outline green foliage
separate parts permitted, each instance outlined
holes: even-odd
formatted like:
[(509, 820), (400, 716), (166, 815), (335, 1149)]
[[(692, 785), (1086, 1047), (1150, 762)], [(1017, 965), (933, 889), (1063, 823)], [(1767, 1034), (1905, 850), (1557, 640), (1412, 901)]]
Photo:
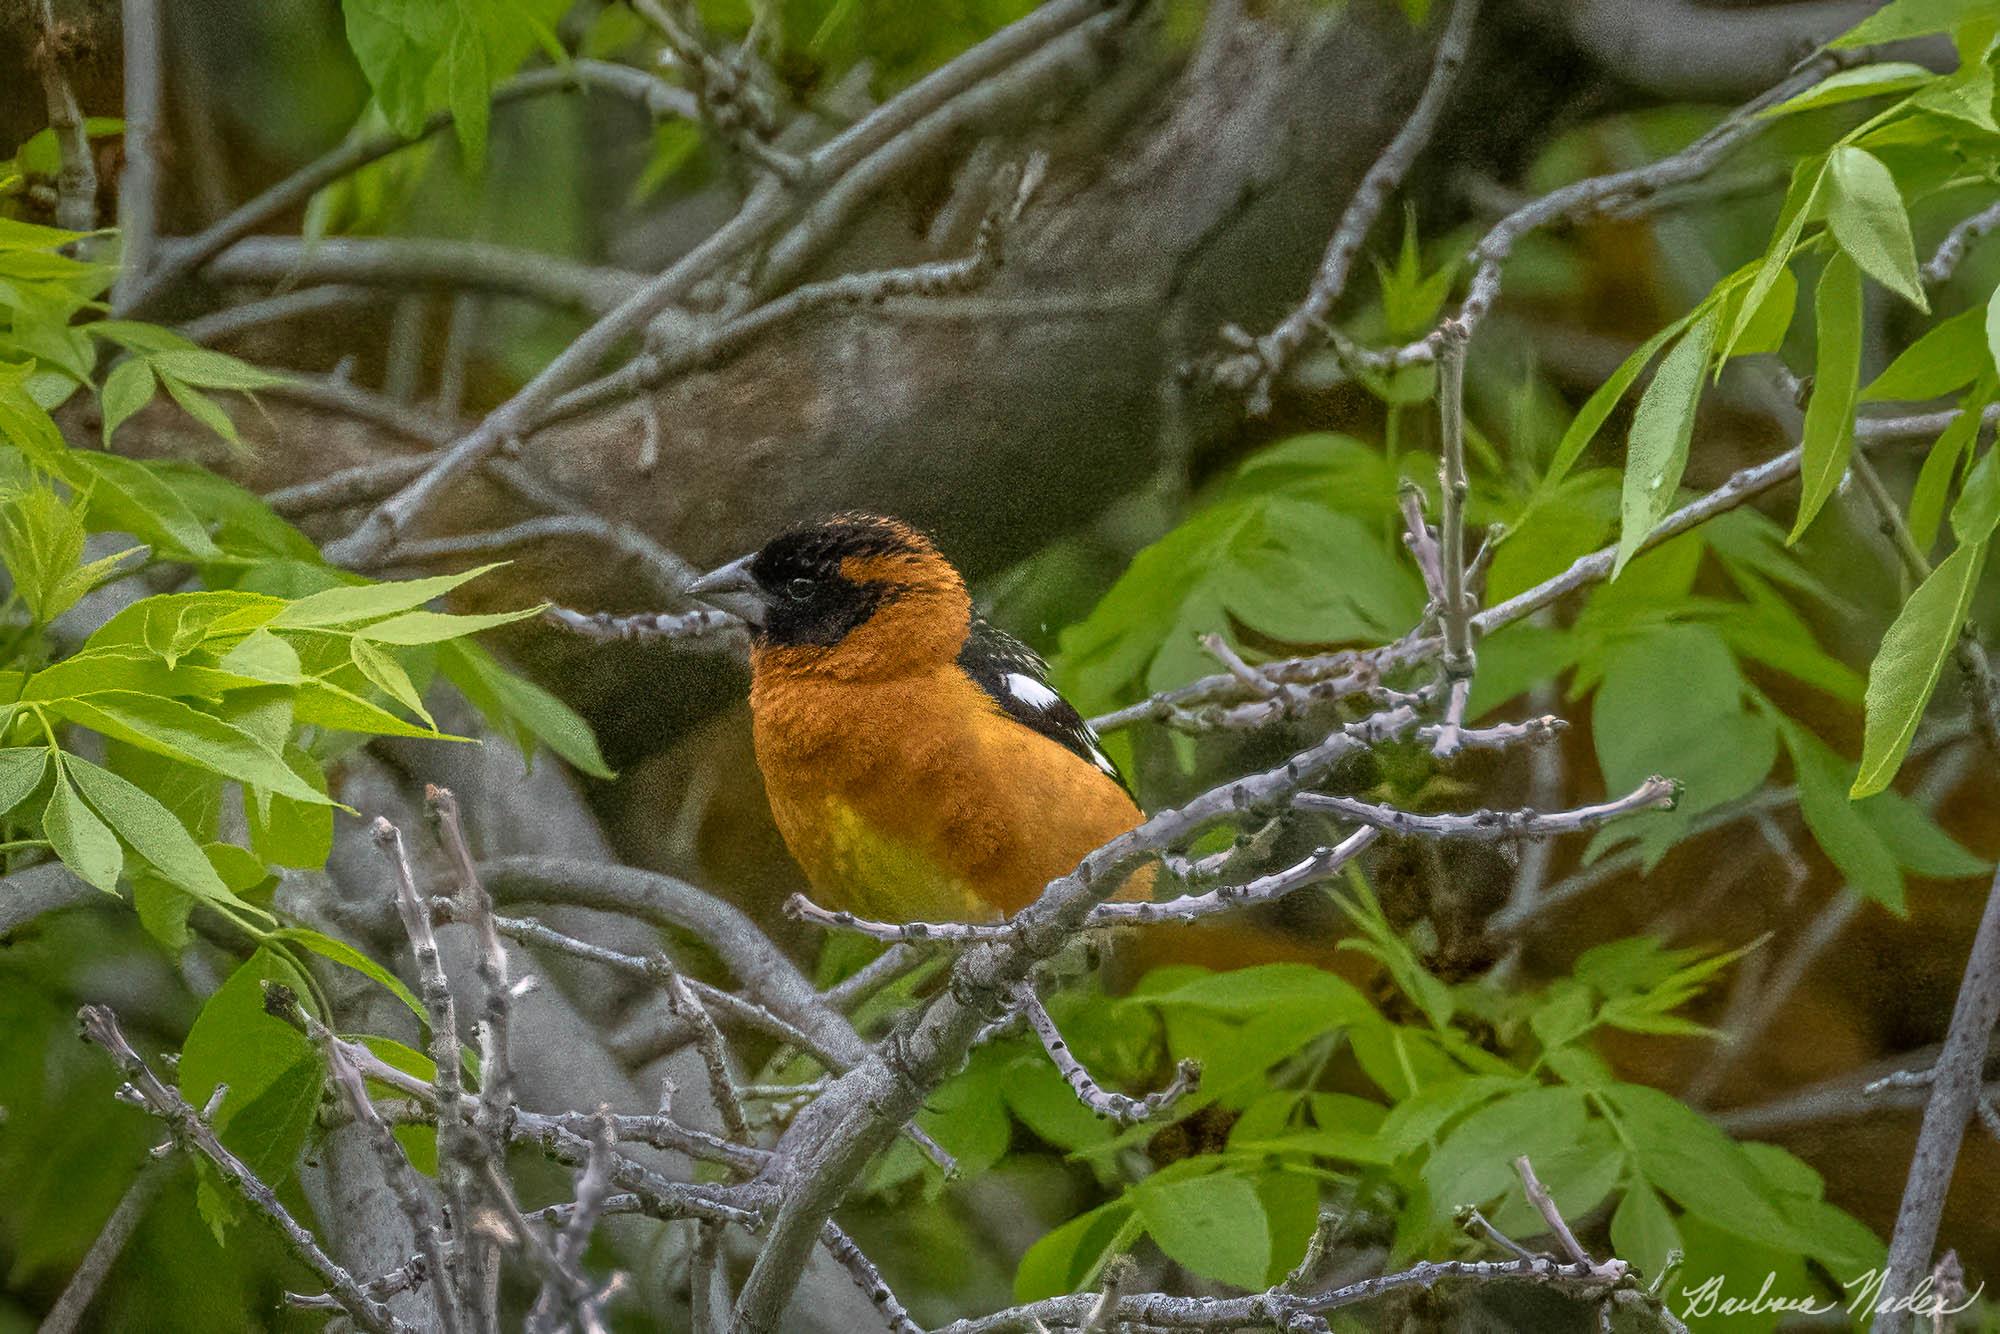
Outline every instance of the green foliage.
[[(1354, 439), (1333, 435), (1303, 436), (1262, 452), (1223, 485), (1188, 522), (1140, 554), (1087, 620), (1063, 633), (1060, 668), (1067, 691), (1085, 713), (1101, 710), (1136, 686), (1157, 691), (1215, 668), (1196, 642), (1204, 633), (1249, 632), (1263, 642), (1289, 645), (1384, 641), (1413, 623), (1423, 604), (1422, 585), (1380, 529), (1381, 515), (1393, 511), (1395, 475), (1377, 454)], [(1343, 570), (1341, 581), (1326, 580), (1319, 571)]]
[[(1502, 998), (1477, 986), (1450, 987), (1423, 968), (1359, 888), (1341, 898), (1369, 950), (1423, 1020), (1395, 1020), (1341, 978), (1300, 964), (1267, 965), (1220, 975), (1181, 966), (1151, 974), (1129, 997), (1070, 1000), (1058, 1017), (1074, 1051), (1090, 1065), (1140, 1082), (1182, 1057), (1203, 1060), (1218, 1077), (1173, 1112), (1185, 1124), (1228, 1125), (1225, 1145), (1155, 1166), (1130, 1154), (1161, 1129), (1157, 1125), (1114, 1135), (1099, 1123), (1045, 1118), (1019, 1091), (1043, 1059), (1024, 1042), (978, 1053), (970, 1069), (939, 1095), (958, 1122), (977, 1106), (988, 1119), (1010, 1112), (1039, 1137), (1095, 1167), (1110, 1197), (1048, 1230), (1020, 1261), (1013, 1296), (1024, 1301), (1091, 1287), (1109, 1260), (1146, 1240), (1193, 1275), (1251, 1290), (1279, 1280), (1302, 1253), (1324, 1191), (1348, 1214), (1392, 1221), (1396, 1257), (1463, 1252), (1453, 1216), (1461, 1205), (1480, 1205), (1501, 1229), (1531, 1235), (1541, 1226), (1521, 1195), (1510, 1164), (1525, 1152), (1570, 1218), (1606, 1211), (1618, 1251), (1653, 1276), (1677, 1248), (1695, 1268), (1722, 1263), (1737, 1244), (1752, 1244), (1851, 1277), (1880, 1260), (1880, 1242), (1825, 1199), (1817, 1176), (1781, 1148), (1737, 1144), (1675, 1098), (1617, 1077), (1591, 1047), (1597, 1030), (1700, 1036), (1708, 1031), (1677, 1013), (1738, 957), (1634, 938), (1595, 948), (1542, 994)], [(1824, 1280), (1797, 1266), (1792, 1296), (1830, 1296)], [(1359, 1066), (1345, 1074), (1328, 1058), (1345, 1045)], [(1006, 1161), (989, 1152), (972, 1170), (1004, 1170)]]
[(494, 85), (510, 76), (538, 45), (559, 63), (566, 57), (550, 26), (571, 6), (562, 0), (343, 0), (347, 38), (390, 128), (406, 138), (417, 135), (431, 112), (448, 108), (464, 159), (475, 171), (484, 165), (491, 95)]
[[(359, 738), (382, 735), (454, 741), (436, 728), (418, 684), (442, 672), (528, 754), (543, 741), (590, 773), (607, 773), (588, 728), (553, 697), (509, 673), (467, 638), (539, 610), (456, 616), (427, 608), (486, 569), (397, 583), (368, 581), (324, 565), (313, 545), (247, 492), (190, 464), (142, 461), (67, 445), (50, 412), (79, 392), (98, 396), (106, 441), (162, 387), (182, 409), (235, 444), (234, 426), (208, 391), (249, 392), (280, 380), (153, 325), (94, 317), (112, 270), (66, 253), (83, 237), (0, 218), (0, 528), (0, 558), (11, 585), (0, 623), (0, 842), (10, 870), (51, 855), (84, 881), (112, 894), (128, 884), (139, 925), (168, 951), (186, 947), (194, 906), (209, 908), (250, 955), (196, 1013), (181, 1054), (181, 1089), (197, 1107), (226, 1085), (213, 1122), (221, 1136), (268, 1184), (282, 1185), (305, 1142), (321, 1095), (322, 1065), (306, 1038), (264, 1012), (263, 984), (281, 983), (321, 1010), (302, 960), (309, 953), (358, 971), (422, 1014), (406, 986), (378, 963), (319, 932), (282, 924), (264, 903), (278, 867), (319, 868), (330, 852), (336, 807), (325, 768)], [(189, 568), (193, 590), (130, 599), (82, 638), (67, 623), (94, 592), (166, 561)], [(196, 1195), (218, 1242), (234, 1212), (234, 1194), (204, 1175)], [(246, 836), (240, 844), (217, 840), (224, 810), (241, 808)], [(101, 351), (120, 356), (100, 382), (96, 368)]]

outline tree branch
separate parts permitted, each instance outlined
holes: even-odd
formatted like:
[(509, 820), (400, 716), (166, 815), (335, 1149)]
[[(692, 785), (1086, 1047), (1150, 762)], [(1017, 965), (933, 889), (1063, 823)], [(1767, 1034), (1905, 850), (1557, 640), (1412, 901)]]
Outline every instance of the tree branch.
[(614, 308), (645, 280), (641, 274), (584, 264), (555, 255), (479, 241), (415, 237), (329, 236), (308, 241), (290, 237), (253, 236), (237, 241), (206, 262), (204, 277), (220, 284), (344, 284), (407, 290), (421, 286), (487, 291), (522, 297), (560, 308), (599, 316)]
[(293, 1254), (318, 1275), (342, 1310), (362, 1328), (378, 1334), (404, 1334), (409, 1328), (393, 1316), (382, 1302), (363, 1291), (350, 1274), (327, 1255), (309, 1230), (298, 1223), (271, 1189), (218, 1139), (208, 1122), (172, 1088), (162, 1083), (127, 1041), (110, 1008), (88, 1004), (78, 1012), (85, 1038), (106, 1050), (128, 1081), (119, 1094), (166, 1122), (176, 1146), (207, 1158), (224, 1178), (244, 1199), (276, 1224)]
[(1210, 367), (1209, 378), (1219, 386), (1246, 396), (1248, 411), (1259, 417), (1270, 411), (1272, 383), (1287, 371), (1296, 355), (1314, 333), (1324, 327), (1345, 290), (1353, 262), (1384, 207), (1431, 138), (1467, 53), (1478, 12), (1478, 0), (1454, 0), (1452, 13), (1440, 39), (1429, 78), (1408, 118), (1361, 180), (1342, 215), (1304, 300), (1269, 333), (1254, 340), (1234, 324), (1223, 329), (1223, 338), (1242, 350)]
[(1938, 1228), (1963, 1136), (1980, 1100), (1985, 1057), (2000, 1014), (2000, 873), (1996, 873), (1969, 955), (1942, 1050), (1937, 1061), (1880, 1288), (1888, 1309), (1880, 1311), (1872, 1327), (1874, 1334), (1902, 1334), (1910, 1328), (1911, 1313), (1907, 1305), (1897, 1306), (1929, 1271)]

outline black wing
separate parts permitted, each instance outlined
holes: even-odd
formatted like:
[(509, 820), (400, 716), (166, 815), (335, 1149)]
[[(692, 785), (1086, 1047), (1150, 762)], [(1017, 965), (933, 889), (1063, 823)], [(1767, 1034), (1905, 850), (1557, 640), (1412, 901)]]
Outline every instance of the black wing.
[(1028, 646), (974, 614), (966, 642), (957, 659), (962, 670), (1012, 718), (1082, 757), (1130, 792), (1121, 774), (1102, 748), (1099, 737), (1077, 710), (1048, 683), (1048, 664)]

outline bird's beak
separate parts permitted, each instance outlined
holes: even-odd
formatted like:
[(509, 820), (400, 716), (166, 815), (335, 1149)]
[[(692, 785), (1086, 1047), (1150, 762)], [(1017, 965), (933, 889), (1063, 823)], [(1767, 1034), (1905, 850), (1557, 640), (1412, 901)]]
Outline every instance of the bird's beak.
[(751, 572), (750, 565), (755, 556), (745, 556), (703, 575), (688, 586), (686, 592), (691, 596), (743, 619), (754, 628), (762, 626), (769, 605)]

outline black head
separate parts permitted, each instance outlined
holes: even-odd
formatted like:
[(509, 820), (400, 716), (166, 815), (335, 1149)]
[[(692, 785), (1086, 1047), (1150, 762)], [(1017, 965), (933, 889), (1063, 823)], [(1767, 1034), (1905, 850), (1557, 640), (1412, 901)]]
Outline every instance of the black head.
[(956, 574), (927, 537), (900, 521), (873, 515), (851, 513), (785, 531), (753, 555), (707, 575), (689, 590), (750, 620), (760, 643), (774, 647), (832, 647), (904, 595), (932, 587), (962, 587)]

